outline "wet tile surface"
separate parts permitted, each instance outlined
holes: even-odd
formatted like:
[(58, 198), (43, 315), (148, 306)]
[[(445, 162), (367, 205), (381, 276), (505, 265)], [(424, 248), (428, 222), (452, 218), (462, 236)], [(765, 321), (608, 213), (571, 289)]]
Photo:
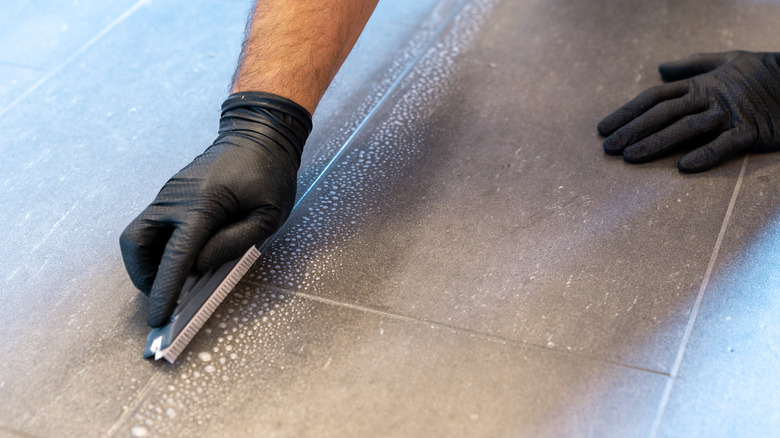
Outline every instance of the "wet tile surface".
[[(170, 173), (196, 153), (213, 133), (217, 111), (204, 102), (218, 100), (225, 90), (243, 30), (244, 6), (203, 2), (198, 8), (154, 1), (139, 8), (0, 118), (3, 160), (0, 166), (4, 208), (0, 237), (0, 277), (3, 285), (0, 335), (6, 342), (9, 354), (3, 354), (0, 381), (0, 423), (7, 428), (38, 436), (102, 436), (153, 374), (154, 368), (139, 359), (145, 335), (143, 304), (123, 271), (117, 240), (124, 225), (146, 204)], [(185, 103), (190, 109), (185, 116), (179, 111)], [(211, 33), (194, 32), (202, 28), (212, 29)], [(221, 45), (232, 40), (229, 51)], [(180, 149), (167, 148), (176, 143)]]
[[(648, 51), (675, 30), (666, 18), (683, 12), (677, 3), (646, 3), (614, 14), (632, 14), (624, 18), (601, 14), (615, 2), (600, 5), (542, 1), (499, 4), (467, 52), (461, 53), (470, 31), (455, 26), (422, 61), (342, 162), (326, 177), (312, 199), (302, 204), (263, 270), (255, 274), (258, 281), (399, 314), (610, 361), (666, 372), (671, 368), (726, 211), (740, 165), (737, 160), (699, 177), (679, 175), (672, 157), (646, 166), (628, 166), (618, 159), (603, 156), (593, 128), (620, 100), (658, 82), (656, 74), (625, 74), (645, 62), (654, 71), (643, 52), (631, 53), (635, 40), (613, 41), (611, 35), (632, 32)], [(633, 28), (637, 16), (652, 23), (640, 34)], [(689, 24), (707, 34), (710, 25), (703, 19)], [(604, 57), (604, 51), (632, 54), (624, 58)], [(767, 13), (766, 8), (752, 8), (755, 17)]]
[(3, 12), (0, 16), (0, 62), (12, 63), (49, 71), (56, 68), (103, 30), (121, 17), (137, 3), (142, 3), (137, 0), (123, 0), (106, 2), (98, 0), (82, 0), (67, 2), (52, 0), (39, 1), (21, 0), (8, 0), (3, 3)]
[[(705, 175), (679, 176), (673, 157), (633, 167), (601, 154), (594, 124), (604, 115), (646, 87), (657, 84), (656, 64), (697, 51), (780, 48), (780, 34), (769, 32), (780, 18), (779, 3), (743, 1), (535, 1), (465, 0), (384, 2), (319, 107), (299, 178), (299, 197), (312, 187), (265, 256), (174, 366), (141, 360), (146, 302), (132, 287), (122, 267), (116, 239), (126, 223), (148, 203), (165, 180), (211, 142), (243, 33), (247, 1), (55, 3), (35, 22), (31, 2), (13, 1), (0, 20), (0, 171), (4, 215), (0, 216), (0, 335), (8, 352), (0, 357), (0, 436), (180, 436), (184, 435), (359, 436), (649, 436), (655, 423), (661, 436), (768, 435), (777, 428), (778, 406), (773, 384), (778, 365), (774, 257), (778, 196), (774, 155), (752, 156), (697, 318), (690, 319), (742, 165), (739, 159)], [(344, 144), (344, 150), (313, 187), (313, 183)], [(686, 348), (681, 367), (674, 365), (682, 346)], [(7, 112), (2, 107), (23, 95)]]
[(465, 2), (461, 0), (437, 0), (415, 1), (406, 0), (402, 2), (380, 2), (360, 38), (319, 104), (313, 118), (314, 128), (305, 147), (298, 179), (298, 200), (302, 197), (317, 178), (345, 146), (351, 146), (352, 134), (369, 120), (391, 91), (397, 87), (398, 80), (433, 41)]
[(0, 63), (0, 111), (1, 111), (24, 93), (29, 88), (33, 86), (38, 80), (44, 76), (44, 72), (34, 69), (12, 65), (4, 65)]
[[(125, 276), (116, 243), (123, 226), (152, 198), (161, 184), (213, 140), (219, 104), (225, 95), (243, 33), (246, 2), (205, 2), (184, 5), (180, 2), (140, 2), (129, 14), (117, 13), (110, 31), (104, 33), (0, 118), (2, 162), (3, 203), (8, 215), (3, 215), (0, 276), (3, 282), (1, 335), (12, 354), (3, 355), (0, 379), (0, 430), (36, 436), (101, 436), (111, 427), (154, 374), (156, 369), (139, 358), (147, 330), (143, 322), (144, 303)], [(376, 26), (399, 32), (411, 40), (423, 17), (416, 24), (408, 10), (400, 16), (378, 14), (367, 35), (379, 35)], [(368, 62), (372, 45), (381, 45), (380, 60), (394, 50), (404, 51), (408, 42), (402, 37), (392, 41), (360, 42), (365, 52), (360, 62)], [(370, 80), (376, 71), (355, 71), (354, 61), (341, 72), (357, 84)], [(415, 11), (450, 10), (452, 5), (417, 2)], [(28, 84), (2, 91), (4, 100), (19, 97)], [(433, 21), (420, 28), (429, 36)]]
[(197, 339), (181, 362), (156, 374), (152, 390), (137, 401), (138, 407), (114, 428), (118, 434), (161, 436), (224, 436), (227, 430), (233, 436), (317, 437), (368, 436), (477, 436), (547, 437), (564, 436), (645, 436), (666, 377), (511, 344), (423, 323), (330, 304), (246, 285), (238, 288), (205, 328), (208, 336)]

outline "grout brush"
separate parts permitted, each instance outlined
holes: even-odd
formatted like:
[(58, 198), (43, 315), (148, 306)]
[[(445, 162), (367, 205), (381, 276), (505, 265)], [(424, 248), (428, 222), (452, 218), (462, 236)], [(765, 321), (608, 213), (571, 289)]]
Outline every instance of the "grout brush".
[(146, 345), (143, 357), (158, 360), (162, 357), (172, 364), (208, 319), (260, 256), (261, 250), (254, 245), (239, 259), (226, 263), (217, 269), (203, 275), (191, 275), (185, 282), (177, 305), (168, 323), (164, 326), (152, 329), (147, 338)]

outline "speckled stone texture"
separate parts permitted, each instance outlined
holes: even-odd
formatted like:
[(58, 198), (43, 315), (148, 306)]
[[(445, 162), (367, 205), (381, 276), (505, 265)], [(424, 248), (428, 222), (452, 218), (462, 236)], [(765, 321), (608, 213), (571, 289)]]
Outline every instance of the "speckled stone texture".
[(124, 226), (152, 200), (163, 182), (212, 142), (244, 29), (249, 1), (184, 0), (44, 2), (11, 1), (0, 15), (0, 283), (0, 436), (525, 437), (689, 437), (774, 436), (780, 428), (777, 262), (780, 155), (741, 156), (704, 175), (680, 175), (674, 166), (678, 155), (636, 167), (603, 154), (595, 126), (601, 118), (645, 88), (658, 84), (657, 64), (699, 51), (780, 50), (780, 3), (771, 1), (384, 0), (319, 106), (299, 177), (298, 206), (263, 256), (173, 365), (142, 360), (147, 300), (132, 287), (121, 262), (117, 239)]

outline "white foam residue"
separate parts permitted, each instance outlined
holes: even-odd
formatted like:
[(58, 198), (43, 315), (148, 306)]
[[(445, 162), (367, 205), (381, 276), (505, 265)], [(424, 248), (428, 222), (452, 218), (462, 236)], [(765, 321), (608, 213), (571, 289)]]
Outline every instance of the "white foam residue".
[(206, 362), (211, 361), (212, 357), (212, 356), (210, 353), (206, 352), (202, 352), (198, 354), (198, 358), (202, 361)]
[(468, 3), (455, 18), (451, 26), (418, 62), (401, 84), (402, 92), (394, 96), (394, 102), (384, 104), (390, 108), (390, 114), (372, 128), (372, 133), (365, 142), (351, 150), (345, 151), (343, 156), (319, 182), (300, 206), (304, 213), (299, 220), (289, 223), (278, 241), (269, 248), (262, 261), (263, 268), (250, 273), (260, 282), (295, 291), (316, 291), (319, 284), (329, 284), (343, 267), (344, 243), (355, 237), (363, 220), (381, 210), (385, 192), (393, 185), (403, 181), (409, 165), (422, 157), (427, 150), (431, 127), (430, 119), (441, 107), (452, 90), (457, 57), (467, 49), (496, 0), (483, 0)]
[[(473, 0), (465, 5), (448, 28), (420, 59), (400, 85), (398, 91), (382, 106), (382, 117), (372, 121), (371, 130), (365, 133), (367, 139), (346, 150), (314, 187), (258, 263), (245, 278), (255, 285), (241, 283), (221, 306), (171, 370), (168, 384), (162, 385), (146, 399), (133, 418), (130, 431), (133, 436), (182, 436), (189, 432), (202, 432), (203, 425), (219, 426), (224, 419), (214, 417), (226, 399), (238, 406), (256, 400), (258, 387), (245, 387), (245, 382), (261, 385), (263, 381), (274, 381), (275, 373), (286, 373), (284, 362), (292, 357), (287, 349), (294, 345), (299, 355), (300, 342), (294, 342), (298, 327), (305, 327), (312, 307), (310, 302), (297, 296), (295, 292), (312, 291), (338, 277), (348, 242), (357, 237), (364, 221), (382, 212), (382, 195), (405, 177), (408, 167), (426, 153), (432, 124), (430, 120), (452, 91), (457, 57), (465, 52), (496, 0)], [(383, 96), (383, 92), (422, 47), (426, 39), (414, 40), (409, 51), (399, 57), (389, 76), (380, 82), (380, 88), (367, 99), (364, 114)], [(341, 130), (341, 138), (349, 135), (360, 122), (356, 120)], [(312, 175), (302, 174), (299, 179), (312, 181)]]
[(134, 437), (139, 438), (148, 437), (149, 435), (148, 431), (145, 427), (141, 426), (135, 426), (131, 428), (131, 435)]

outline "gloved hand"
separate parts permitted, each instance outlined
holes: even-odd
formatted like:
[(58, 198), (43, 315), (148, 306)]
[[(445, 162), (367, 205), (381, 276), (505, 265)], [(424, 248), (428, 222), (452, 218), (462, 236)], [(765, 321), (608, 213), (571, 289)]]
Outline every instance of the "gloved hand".
[(287, 99), (267, 93), (244, 92), (232, 94), (223, 104), (218, 136), (212, 145), (168, 181), (160, 191), (153, 203), (128, 225), (120, 237), (120, 245), (126, 268), (134, 285), (151, 297), (147, 323), (153, 328), (165, 325), (174, 310), (182, 287), (188, 275), (193, 271), (204, 273), (240, 256), (252, 245), (263, 241), (277, 230), (286, 219), (294, 205), (298, 170), (305, 141), (312, 128), (311, 116), (304, 108)]
[(777, 151), (780, 146), (780, 53), (757, 53), (740, 51), (721, 53), (699, 54), (682, 60), (661, 64), (659, 70), (663, 80), (673, 82), (648, 89), (602, 120), (598, 125), (598, 132), (603, 136), (608, 136), (603, 143), (604, 152), (611, 155), (623, 155), (625, 162), (638, 163), (650, 161), (694, 140), (707, 139), (708, 143), (693, 150), (678, 161), (678, 169), (682, 172), (698, 172), (710, 169), (736, 153), (750, 151)]

